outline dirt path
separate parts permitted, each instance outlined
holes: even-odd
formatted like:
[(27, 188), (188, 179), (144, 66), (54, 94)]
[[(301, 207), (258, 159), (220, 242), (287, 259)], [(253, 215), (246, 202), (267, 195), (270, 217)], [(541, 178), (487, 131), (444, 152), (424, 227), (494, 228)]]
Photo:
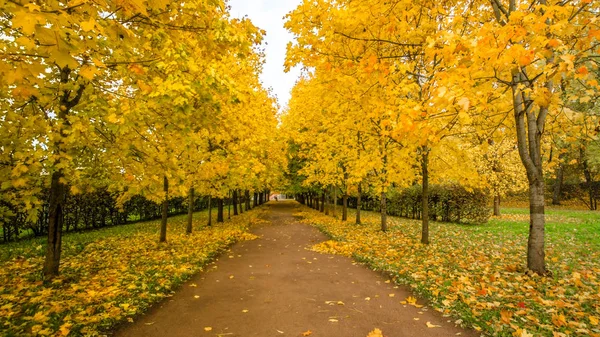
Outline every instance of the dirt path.
[[(375, 328), (381, 329), (386, 337), (415, 336), (479, 336), (475, 332), (459, 329), (435, 311), (399, 304), (411, 294), (404, 289), (395, 287), (382, 276), (344, 257), (319, 254), (305, 249), (327, 238), (317, 230), (296, 222), (292, 216), (294, 204), (290, 202), (272, 202), (266, 206), (270, 208), (267, 219), (272, 223), (253, 230), (261, 239), (236, 244), (217, 261), (208, 272), (200, 273), (182, 287), (174, 296), (158, 305), (147, 314), (116, 332), (116, 336), (221, 336), (225, 337), (252, 336), (268, 337), (273, 336), (300, 336), (310, 330), (310, 336), (339, 337), (364, 337)], [(428, 328), (427, 322), (441, 327)]]

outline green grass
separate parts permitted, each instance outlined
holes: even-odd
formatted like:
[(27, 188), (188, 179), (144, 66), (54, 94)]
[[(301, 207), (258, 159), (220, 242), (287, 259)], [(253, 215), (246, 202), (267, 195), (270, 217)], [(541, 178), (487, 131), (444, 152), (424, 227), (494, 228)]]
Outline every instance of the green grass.
[[(152, 220), (150, 221), (119, 225), (117, 226), (86, 230), (81, 232), (74, 232), (64, 233), (62, 242), (63, 254), (69, 255), (80, 252), (88, 244), (109, 236), (130, 237), (139, 234), (153, 232), (157, 231), (157, 224), (161, 220)], [(34, 237), (0, 245), (0, 263), (18, 257), (29, 258), (27, 257), (43, 256), (45, 253), (45, 247), (47, 240), (46, 236)], [(205, 224), (208, 219), (208, 209), (194, 213), (194, 223)], [(169, 222), (179, 222), (185, 220), (188, 215), (178, 215), (169, 218)], [(216, 207), (212, 212), (213, 219), (213, 223), (216, 222)], [(200, 228), (194, 228), (195, 231)]]

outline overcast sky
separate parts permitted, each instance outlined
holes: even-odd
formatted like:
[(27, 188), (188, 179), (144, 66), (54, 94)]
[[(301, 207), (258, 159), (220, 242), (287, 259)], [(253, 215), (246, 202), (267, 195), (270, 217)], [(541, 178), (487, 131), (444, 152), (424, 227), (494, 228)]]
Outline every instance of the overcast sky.
[(284, 64), (287, 43), (292, 40), (292, 36), (283, 26), (284, 21), (283, 17), (298, 6), (302, 0), (228, 0), (231, 7), (231, 13), (233, 17), (240, 17), (248, 16), (255, 25), (266, 31), (266, 61), (261, 78), (265, 87), (267, 88), (271, 87), (278, 98), (279, 103), (282, 107), (286, 106), (290, 96), (290, 90), (294, 85), (300, 73), (299, 69), (293, 69), (288, 73), (284, 73), (283, 62)]

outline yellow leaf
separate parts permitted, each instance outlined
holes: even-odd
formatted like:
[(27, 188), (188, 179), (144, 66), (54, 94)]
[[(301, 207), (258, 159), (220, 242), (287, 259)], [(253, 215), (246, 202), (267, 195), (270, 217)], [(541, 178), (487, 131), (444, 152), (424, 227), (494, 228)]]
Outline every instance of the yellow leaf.
[(595, 326), (599, 324), (599, 322), (598, 318), (597, 318), (593, 316), (588, 316), (588, 317), (590, 324)]
[(383, 337), (383, 334), (381, 330), (377, 328), (376, 328), (368, 334), (367, 337)]
[(429, 328), (437, 328), (441, 327), (440, 325), (436, 325), (431, 323), (428, 321), (427, 323), (426, 321), (426, 326)]
[(302, 336), (309, 336), (313, 333), (312, 332), (311, 330), (308, 330), (304, 332), (303, 331)]
[(204, 327), (204, 330), (207, 331), (207, 332), (212, 330), (212, 327)]
[(82, 22), (81, 21), (80, 26), (84, 32), (87, 32), (93, 30), (95, 27), (96, 22), (95, 21), (93, 18), (90, 18), (90, 20), (86, 22)]
[(97, 71), (97, 69), (96, 68), (89, 65), (85, 65), (80, 69), (79, 74), (80, 75), (88, 80), (92, 80), (94, 77)]

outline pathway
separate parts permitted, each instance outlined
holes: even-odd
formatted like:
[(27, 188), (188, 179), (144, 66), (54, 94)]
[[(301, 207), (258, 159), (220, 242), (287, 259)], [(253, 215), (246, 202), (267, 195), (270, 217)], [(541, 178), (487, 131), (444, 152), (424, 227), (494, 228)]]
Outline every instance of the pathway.
[[(405, 289), (396, 287), (380, 274), (341, 256), (324, 255), (307, 250), (311, 245), (327, 239), (317, 229), (298, 223), (292, 215), (295, 204), (291, 202), (272, 202), (266, 205), (270, 208), (267, 219), (271, 222), (252, 231), (262, 238), (236, 244), (204, 272), (195, 276), (172, 297), (155, 306), (150, 312), (118, 330), (115, 336), (140, 337), (186, 336), (261, 337), (281, 336), (366, 337), (373, 328), (381, 329), (385, 337), (420, 336), (479, 336), (474, 332), (455, 327), (451, 319), (442, 317), (438, 312), (399, 303), (412, 294)], [(440, 327), (428, 327), (426, 322)]]

